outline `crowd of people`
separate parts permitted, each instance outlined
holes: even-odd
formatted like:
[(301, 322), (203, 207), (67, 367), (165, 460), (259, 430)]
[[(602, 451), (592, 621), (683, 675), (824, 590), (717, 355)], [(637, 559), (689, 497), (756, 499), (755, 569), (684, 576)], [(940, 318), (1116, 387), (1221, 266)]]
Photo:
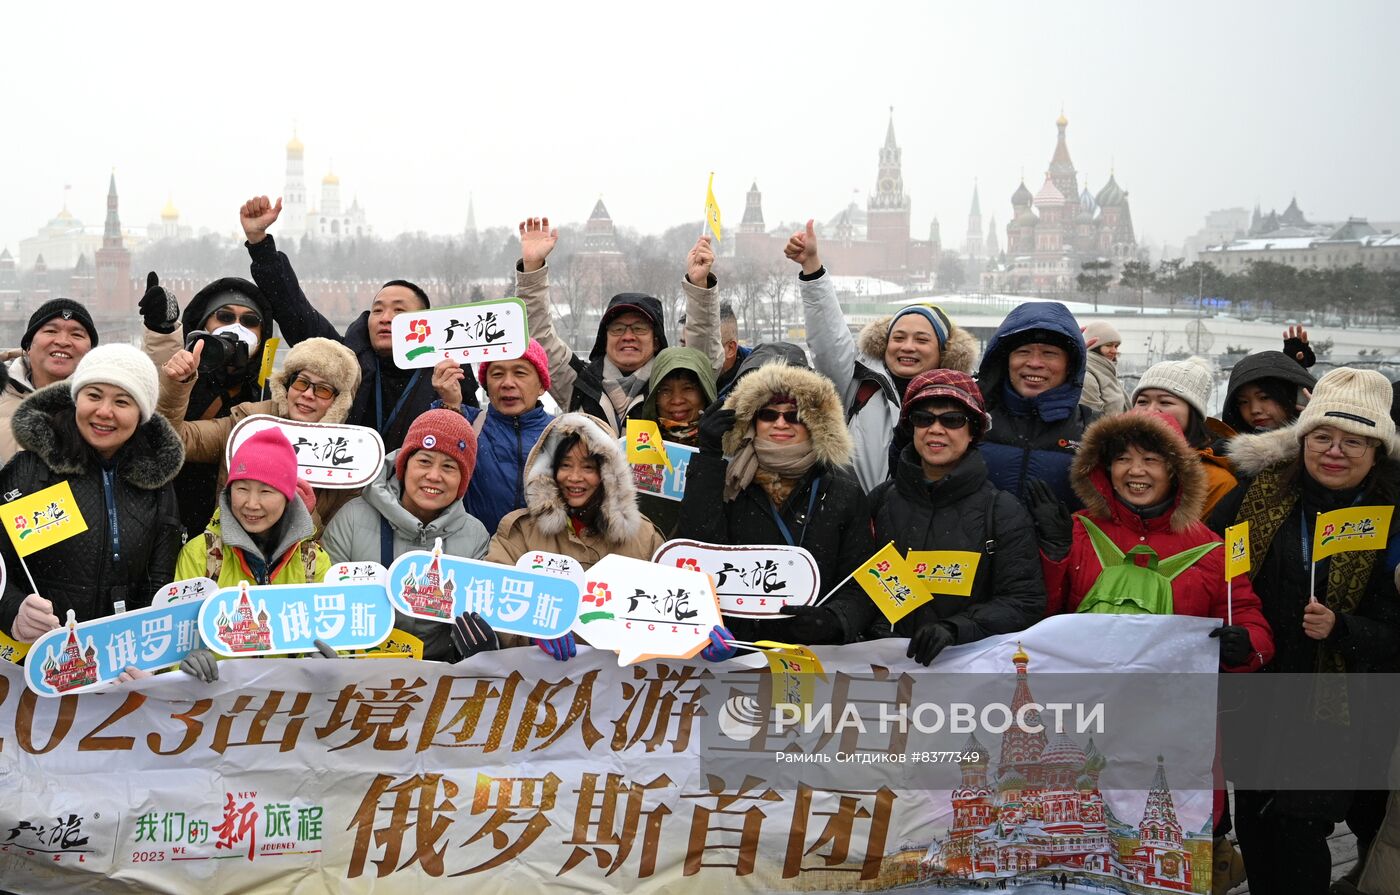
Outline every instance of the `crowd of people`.
[[(1399, 543), (1318, 560), (1315, 592), (1308, 587), (1312, 526), (1319, 511), (1400, 501), (1400, 448), (1391, 383), (1378, 372), (1340, 367), (1314, 380), (1306, 331), (1290, 329), (1281, 350), (1252, 353), (1233, 366), (1219, 419), (1210, 415), (1214, 368), (1199, 358), (1159, 362), (1127, 390), (1116, 372), (1121, 336), (1107, 321), (1080, 321), (1056, 301), (1020, 303), (983, 346), (936, 305), (916, 302), (852, 334), (811, 222), (787, 242), (805, 316), (807, 342), (739, 346), (733, 313), (722, 305), (710, 238), (699, 238), (681, 268), (685, 306), (677, 346), (669, 345), (663, 304), (648, 294), (622, 293), (609, 300), (586, 356), (564, 342), (554, 326), (548, 259), (558, 237), (545, 217), (521, 222), (515, 294), (525, 301), (531, 338), (523, 357), (471, 366), (447, 359), (431, 369), (401, 369), (390, 350), (393, 317), (430, 307), (430, 295), (405, 278), (388, 281), (343, 333), (314, 308), (271, 232), (282, 205), (257, 196), (240, 209), (252, 273), (211, 282), (182, 308), (153, 272), (139, 306), (146, 330), (142, 347), (104, 344), (81, 303), (55, 298), (34, 311), (16, 357), (0, 371), (0, 490), (9, 500), (66, 480), (89, 529), (29, 557), (26, 577), (8, 540), (0, 539), (9, 574), (0, 603), (0, 629), (30, 643), (72, 611), (80, 622), (147, 605), (161, 584), (204, 575), (223, 585), (318, 582), (330, 563), (380, 561), (442, 542), (445, 553), (513, 565), (527, 550), (566, 554), (586, 569), (611, 553), (648, 560), (668, 537), (720, 544), (802, 546), (815, 557), (823, 583), (841, 582), (891, 540), (900, 551), (956, 549), (981, 554), (969, 597), (937, 597), (892, 625), (851, 580), (823, 602), (764, 620), (727, 618), (702, 655), (717, 662), (734, 656), (736, 638), (822, 645), (901, 637), (911, 660), (928, 666), (946, 647), (1025, 629), (1049, 615), (1074, 612), (1177, 614), (1215, 619), (1221, 671), (1352, 675), (1393, 670), (1400, 652)], [(1234, 825), (1253, 892), (1326, 892), (1329, 882), (1328, 833), (1344, 819), (1357, 834), (1363, 860), (1384, 834), (1385, 792), (1295, 793), (1239, 790), (1233, 817), (1216, 794), (1217, 885), (1240, 881), (1226, 835)], [(253, 413), (299, 422), (352, 424), (377, 430), (388, 453), (380, 474), (359, 492), (311, 487), (301, 480), (292, 443), (276, 428), (251, 436), (224, 462), (233, 425)], [(641, 493), (619, 438), (629, 418), (654, 421), (665, 440), (694, 448), (682, 501)], [(395, 626), (423, 641), (424, 660), (445, 661), (528, 641), (493, 632), (478, 615), (444, 625), (399, 616)], [(1221, 534), (1248, 520), (1255, 566), (1227, 585)], [(256, 374), (274, 331), (290, 345), (264, 399)], [(205, 681), (218, 675), (212, 655), (196, 650), (181, 667)], [(578, 651), (571, 634), (536, 645), (563, 662)], [(1312, 718), (1302, 705), (1275, 718), (1278, 737)], [(1376, 846), (1370, 864), (1397, 860)]]

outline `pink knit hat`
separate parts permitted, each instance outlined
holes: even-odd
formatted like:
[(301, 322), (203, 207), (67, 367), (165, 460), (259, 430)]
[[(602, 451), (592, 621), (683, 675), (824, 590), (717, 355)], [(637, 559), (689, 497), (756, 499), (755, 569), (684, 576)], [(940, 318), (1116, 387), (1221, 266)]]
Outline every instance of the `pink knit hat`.
[(460, 413), (445, 409), (435, 409), (421, 414), (412, 424), (395, 459), (396, 476), (402, 483), (409, 458), (419, 450), (429, 450), (445, 454), (456, 462), (461, 472), (457, 496), (459, 500), (465, 495), (476, 464), (478, 447), (476, 433), (471, 424)]
[[(532, 338), (529, 342), (526, 350), (521, 359), (525, 360), (532, 364), (538, 373), (542, 386), (545, 391), (549, 390), (551, 383), (548, 358), (545, 350), (539, 342)], [(484, 388), (487, 382), (487, 370), (492, 361), (485, 361), (478, 366), (477, 375), (478, 383)]]
[(230, 485), (239, 480), (252, 480), (266, 484), (285, 496), (290, 503), (297, 496), (298, 466), (295, 451), (286, 435), (280, 429), (270, 428), (256, 432), (241, 444), (231, 459), (227, 481)]

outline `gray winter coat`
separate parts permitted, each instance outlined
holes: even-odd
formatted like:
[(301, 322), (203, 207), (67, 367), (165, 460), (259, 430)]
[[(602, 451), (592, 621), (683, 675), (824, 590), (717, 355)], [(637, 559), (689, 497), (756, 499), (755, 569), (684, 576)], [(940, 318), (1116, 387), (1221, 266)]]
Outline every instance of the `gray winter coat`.
[(1087, 353), (1086, 364), (1086, 374), (1080, 400), (1080, 404), (1103, 415), (1109, 415), (1124, 412), (1128, 409), (1128, 397), (1122, 386), (1115, 363), (1105, 356), (1096, 351), (1091, 350)]

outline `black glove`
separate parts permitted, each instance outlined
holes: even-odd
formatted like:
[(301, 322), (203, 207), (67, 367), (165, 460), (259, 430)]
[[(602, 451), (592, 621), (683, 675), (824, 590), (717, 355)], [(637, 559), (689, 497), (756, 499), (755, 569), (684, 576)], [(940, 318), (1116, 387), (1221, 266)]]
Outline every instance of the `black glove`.
[(779, 619), (775, 621), (776, 639), (801, 645), (828, 644), (841, 644), (846, 641), (844, 628), (836, 614), (831, 609), (820, 606), (790, 606), (783, 609), (783, 613), (793, 617), (785, 620)]
[(911, 637), (906, 655), (927, 667), (939, 653), (955, 642), (955, 635), (947, 624), (940, 622), (932, 622), (920, 626)]
[(218, 669), (216, 657), (211, 651), (203, 648), (197, 648), (189, 652), (180, 662), (179, 669), (195, 677), (205, 683), (210, 683), (218, 679)]
[(480, 652), (500, 649), (498, 636), (486, 621), (476, 611), (469, 614), (465, 613), (455, 618), (450, 630), (451, 639), (464, 660)]
[(1283, 351), (1288, 357), (1295, 360), (1304, 368), (1310, 368), (1316, 364), (1317, 358), (1310, 344), (1297, 337), (1285, 339)]
[(160, 286), (157, 273), (151, 270), (147, 278), (147, 289), (138, 306), (146, 328), (156, 332), (168, 334), (174, 331), (178, 316), (179, 308), (174, 295), (168, 290)]
[(1053, 560), (1060, 560), (1067, 556), (1071, 545), (1073, 529), (1071, 514), (1066, 506), (1044, 480), (1034, 479), (1027, 484), (1027, 508), (1034, 522), (1042, 550)]
[(1255, 651), (1247, 629), (1237, 625), (1226, 625), (1212, 630), (1208, 636), (1220, 639), (1220, 654), (1221, 664), (1228, 667), (1234, 667), (1244, 665), (1249, 661)]
[(735, 420), (735, 410), (711, 407), (701, 418), (698, 428), (698, 448), (700, 452), (713, 455), (723, 455), (723, 437), (733, 427)]
[(322, 640), (316, 638), (313, 642), (315, 649), (306, 654), (307, 657), (314, 658), (338, 658), (339, 654), (337, 650)]

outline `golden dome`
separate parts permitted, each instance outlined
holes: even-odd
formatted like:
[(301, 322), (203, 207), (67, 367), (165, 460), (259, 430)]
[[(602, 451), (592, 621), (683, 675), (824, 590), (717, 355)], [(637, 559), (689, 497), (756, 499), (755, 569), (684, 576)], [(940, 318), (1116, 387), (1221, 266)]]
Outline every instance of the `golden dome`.
[(291, 140), (286, 145), (287, 152), (295, 152), (300, 153), (304, 151), (304, 145), (299, 139), (295, 130)]
[(1056, 122), (1057, 126), (1062, 128), (1067, 126), (1068, 120), (1062, 111), (1058, 118)]
[(170, 220), (177, 219), (179, 215), (178, 211), (173, 204), (173, 199), (168, 197), (167, 202), (162, 210), (160, 215), (162, 220)]
[(1030, 657), (1024, 650), (1019, 640), (1017, 643), (1017, 651), (1013, 654), (1012, 659), (1013, 663), (1019, 664), (1028, 663)]
[(332, 172), (328, 172), (322, 179), (322, 185), (338, 185), (340, 181), (337, 175)]

